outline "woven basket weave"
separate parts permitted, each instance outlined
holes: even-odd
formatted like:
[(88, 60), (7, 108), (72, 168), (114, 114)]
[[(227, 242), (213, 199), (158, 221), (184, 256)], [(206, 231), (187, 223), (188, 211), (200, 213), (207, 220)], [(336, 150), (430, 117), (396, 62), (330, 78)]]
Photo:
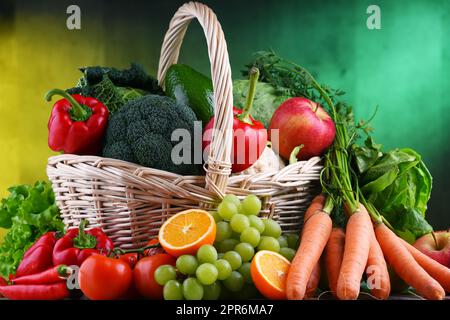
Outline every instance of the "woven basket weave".
[(218, 200), (228, 193), (232, 193), (242, 197), (248, 194), (255, 194), (263, 198), (263, 216), (270, 216), (279, 221), (285, 232), (298, 232), (302, 224), (302, 214), (309, 203), (320, 173), (320, 158), (314, 158), (289, 165), (279, 171), (267, 172), (249, 175), (231, 175), (232, 111), (233, 102), (231, 70), (228, 58), (228, 52), (223, 32), (215, 14), (205, 5), (194, 2), (184, 4), (178, 9), (171, 21), (162, 46), (158, 74), (159, 83), (164, 88), (164, 79), (168, 68), (177, 62), (181, 45), (189, 23), (194, 17), (198, 20), (204, 31), (208, 47), (214, 93), (215, 118), (215, 132), (223, 133), (213, 136), (210, 153), (205, 168), (207, 176), (185, 176), (149, 168), (118, 160), (92, 156), (82, 156), (66, 154), (48, 158), (47, 174), (53, 186), (56, 198), (64, 222), (67, 228), (78, 226), (81, 219), (88, 219), (90, 227), (100, 226), (117, 246), (124, 248), (138, 247), (157, 235), (159, 228), (168, 217), (184, 209), (201, 207), (213, 210)]

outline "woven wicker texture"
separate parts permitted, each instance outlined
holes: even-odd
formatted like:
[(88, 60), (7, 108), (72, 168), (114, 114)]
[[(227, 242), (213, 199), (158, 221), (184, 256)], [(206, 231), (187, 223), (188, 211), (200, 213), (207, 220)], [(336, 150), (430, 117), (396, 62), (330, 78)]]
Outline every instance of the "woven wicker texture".
[(211, 76), (213, 81), (216, 131), (222, 133), (213, 136), (209, 158), (205, 167), (206, 176), (182, 176), (172, 173), (144, 167), (123, 161), (92, 156), (62, 155), (49, 158), (47, 168), (47, 174), (53, 186), (58, 206), (65, 224), (68, 228), (78, 226), (81, 219), (88, 219), (91, 227), (100, 226), (112, 239), (116, 245), (125, 248), (133, 248), (141, 246), (151, 238), (156, 236), (160, 226), (171, 215), (185, 209), (203, 207), (213, 210), (219, 199), (226, 193), (232, 193), (242, 197), (248, 194), (255, 194), (263, 198), (263, 216), (270, 216), (279, 221), (284, 231), (291, 232), (299, 232), (302, 224), (302, 215), (315, 190), (321, 169), (320, 158), (316, 157), (287, 166), (281, 170), (247, 175), (230, 175), (230, 161), (232, 137), (232, 88), (231, 71), (225, 39), (220, 25), (214, 13), (206, 6), (199, 3), (189, 2), (178, 9), (171, 21), (162, 46), (158, 75), (159, 82), (164, 87), (164, 77), (169, 66), (177, 62), (182, 41), (190, 21), (195, 18), (199, 21), (205, 33), (211, 65)]

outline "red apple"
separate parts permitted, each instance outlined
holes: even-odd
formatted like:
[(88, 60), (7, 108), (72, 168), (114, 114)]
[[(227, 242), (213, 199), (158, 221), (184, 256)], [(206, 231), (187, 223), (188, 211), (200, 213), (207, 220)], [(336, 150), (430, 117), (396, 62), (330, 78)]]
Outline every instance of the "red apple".
[[(281, 104), (272, 116), (269, 128), (269, 132), (274, 149), (284, 158), (288, 159), (293, 149), (303, 143), (303, 147), (300, 151), (297, 157), (300, 160), (305, 160), (323, 154), (330, 146), (333, 142), (336, 130), (333, 120), (320, 105), (306, 98), (300, 97), (295, 97), (287, 100)], [(274, 137), (273, 129), (279, 129), (279, 138), (277, 143), (276, 135)]]
[(423, 253), (445, 266), (450, 268), (450, 229), (448, 230), (434, 232), (436, 242), (431, 233), (423, 236), (416, 240), (414, 246)]

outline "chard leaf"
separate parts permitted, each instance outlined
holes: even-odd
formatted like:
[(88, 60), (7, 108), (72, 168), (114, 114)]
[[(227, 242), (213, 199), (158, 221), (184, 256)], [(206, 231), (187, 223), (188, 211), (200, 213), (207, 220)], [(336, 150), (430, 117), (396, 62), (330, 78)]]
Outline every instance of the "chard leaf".
[(414, 243), (416, 239), (424, 235), (433, 231), (433, 230), (419, 210), (403, 207), (404, 208), (398, 207), (390, 213), (385, 215), (389, 222), (395, 229), (396, 233), (406, 241), (410, 243)]
[(396, 149), (383, 155), (363, 176), (363, 180), (368, 182), (374, 180), (383, 175), (387, 172), (395, 168), (398, 168), (399, 164), (406, 162), (416, 161), (416, 157), (407, 153), (403, 152), (398, 152), (400, 150)]
[(407, 241), (412, 242), (418, 237), (431, 231), (431, 226), (425, 221), (425, 214), (427, 207), (427, 203), (431, 195), (432, 181), (431, 175), (422, 160), (419, 154), (413, 150), (404, 148), (406, 149), (397, 149), (387, 152), (372, 165), (362, 177), (360, 183), (363, 184), (362, 190), (366, 198), (370, 200), (376, 208), (388, 221), (394, 228), (397, 234)]
[(361, 189), (364, 194), (377, 193), (382, 191), (392, 184), (395, 180), (397, 177), (399, 173), (399, 169), (396, 167), (391, 168), (391, 169), (375, 180), (371, 181), (362, 187)]
[(374, 143), (373, 139), (369, 136), (366, 140), (364, 146), (353, 145), (353, 152), (357, 168), (359, 173), (362, 174), (369, 170), (376, 162), (382, 155), (381, 151), (381, 145)]

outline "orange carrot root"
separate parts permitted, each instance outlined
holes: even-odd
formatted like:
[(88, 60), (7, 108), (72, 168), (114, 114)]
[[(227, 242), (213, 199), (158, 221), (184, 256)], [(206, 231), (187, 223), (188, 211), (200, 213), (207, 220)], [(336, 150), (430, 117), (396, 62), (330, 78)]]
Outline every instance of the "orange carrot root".
[(319, 201), (313, 202), (305, 215), (305, 223), (303, 227), (301, 238), (300, 245), (292, 262), (288, 273), (286, 289), (288, 300), (301, 300), (305, 298), (306, 288), (314, 268), (317, 264), (321, 256), (325, 246), (329, 238), (332, 226), (330, 215), (322, 211), (324, 205)]
[(314, 297), (319, 284), (320, 279), (321, 275), (321, 271), (320, 260), (319, 261), (314, 268), (310, 277), (307, 284), (306, 289), (305, 298), (309, 299)]
[(391, 287), (389, 274), (386, 262), (384, 258), (383, 252), (375, 236), (374, 232), (372, 232), (372, 237), (366, 269), (367, 281), (368, 286), (371, 290), (372, 295), (379, 299), (386, 299), (390, 296)]
[(450, 292), (450, 269), (444, 266), (438, 262), (427, 256), (421, 252), (419, 250), (402, 239), (401, 240), (404, 245), (423, 269), (432, 277), (448, 292)]
[(441, 285), (426, 272), (416, 261), (413, 256), (398, 237), (384, 224), (380, 222), (375, 228), (376, 237), (388, 262), (399, 276), (401, 278), (407, 283), (416, 289), (419, 294), (428, 299), (441, 300), (445, 297), (445, 292)]
[(325, 249), (325, 256), (324, 256), (327, 275), (330, 289), (335, 297), (336, 295), (336, 290), (342, 261), (344, 252), (345, 242), (345, 235), (344, 231), (340, 228), (333, 228), (331, 232), (330, 237)]
[(304, 222), (305, 222), (313, 215), (319, 212), (323, 209), (325, 201), (325, 196), (321, 194), (320, 194), (313, 199), (310, 205), (306, 211), (303, 218)]
[(347, 223), (345, 240), (345, 248), (336, 290), (338, 298), (344, 300), (354, 300), (358, 298), (360, 291), (360, 287), (361, 279), (367, 263), (371, 241), (372, 223), (369, 215), (364, 206), (359, 205), (359, 210), (352, 214), (351, 215)]

